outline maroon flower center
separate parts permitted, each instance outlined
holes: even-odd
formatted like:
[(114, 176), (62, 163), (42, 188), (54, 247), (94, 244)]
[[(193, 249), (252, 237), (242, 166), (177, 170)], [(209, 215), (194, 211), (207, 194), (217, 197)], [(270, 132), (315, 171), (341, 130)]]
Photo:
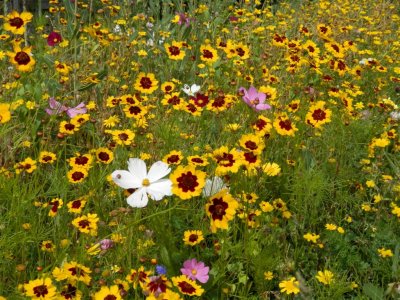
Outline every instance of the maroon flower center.
[(326, 116), (326, 114), (323, 110), (319, 109), (318, 109), (314, 111), (312, 115), (313, 119), (319, 121), (325, 120)]
[(213, 53), (210, 51), (205, 49), (204, 51), (203, 49), (203, 57), (208, 59), (212, 59), (213, 57)]
[(331, 45), (331, 46), (333, 50), (337, 51), (335, 52), (340, 52), (340, 50), (338, 46), (334, 44)]
[(287, 119), (286, 120), (282, 120), (279, 122), (279, 126), (283, 129), (287, 130), (288, 131), (292, 130), (292, 128), (291, 121)]
[(31, 60), (29, 56), (26, 52), (20, 51), (21, 52), (17, 52), (14, 59), (20, 65), (28, 65)]
[(197, 176), (193, 175), (190, 171), (188, 172), (183, 174), (177, 179), (178, 183), (178, 187), (182, 189), (184, 192), (188, 192), (189, 191), (194, 192), (196, 187), (200, 184), (197, 181)]
[(61, 292), (61, 296), (62, 296), (66, 299), (73, 299), (76, 295), (77, 288), (74, 286), (70, 284), (68, 284), (67, 288), (65, 288), (67, 289)]
[(68, 123), (69, 124), (65, 124), (65, 126), (64, 126), (67, 131), (73, 131), (75, 129), (75, 125)]
[(196, 234), (192, 234), (190, 235), (188, 240), (191, 242), (196, 242), (198, 239), (198, 235)]
[(23, 167), (23, 168), (28, 170), (29, 169), (31, 168), (31, 164), (25, 164)]
[(184, 281), (180, 282), (179, 281), (178, 285), (182, 292), (190, 295), (195, 293), (196, 291), (196, 289), (190, 284)]
[(151, 292), (153, 292), (160, 291), (164, 293), (165, 292), (167, 287), (165, 281), (160, 277), (155, 280), (149, 283), (148, 286)]
[(322, 27), (321, 25), (320, 30), (322, 33), (326, 33), (328, 30), (328, 28), (323, 26)]
[(208, 209), (211, 215), (213, 220), (222, 220), (226, 213), (226, 209), (228, 208), (228, 204), (225, 202), (224, 202), (222, 198), (216, 198), (212, 199), (213, 204), (209, 206), (209, 209)]
[(79, 181), (84, 178), (84, 174), (83, 173), (79, 171), (75, 171), (72, 175), (72, 179), (75, 181)]
[(222, 107), (224, 106), (226, 102), (225, 101), (225, 97), (223, 96), (220, 96), (216, 97), (212, 105), (214, 107)]
[(85, 229), (86, 227), (90, 227), (90, 222), (87, 220), (82, 220), (78, 222), (78, 224), (81, 228)]
[(110, 158), (109, 154), (105, 152), (101, 152), (98, 154), (98, 158), (102, 161), (108, 161)]
[(179, 156), (180, 155), (172, 155), (168, 157), (167, 162), (169, 164), (171, 164), (178, 163), (180, 159)]
[(309, 52), (313, 53), (315, 50), (313, 46), (308, 46), (307, 48)]
[(50, 156), (44, 156), (42, 159), (42, 161), (47, 162), (51, 161), (52, 159), (52, 157)]
[(106, 300), (115, 300), (118, 298), (116, 296), (112, 295), (108, 295), (103, 299)]
[(174, 96), (168, 99), (168, 103), (174, 105), (178, 105), (180, 102), (180, 98), (178, 96)]
[(129, 109), (129, 113), (133, 115), (137, 115), (141, 113), (141, 111), (142, 111), (140, 107), (136, 106), (130, 106)]
[(128, 135), (126, 133), (122, 133), (117, 136), (121, 139), (120, 140), (124, 141), (128, 140)]
[(258, 120), (253, 124), (259, 129), (257, 130), (262, 130), (267, 124), (267, 122), (263, 121), (265, 120), (260, 119)]
[(37, 286), (33, 288), (33, 291), (36, 297), (44, 297), (48, 294), (48, 290), (46, 285), (42, 284), (44, 285)]
[(216, 157), (217, 163), (222, 166), (227, 167), (229, 167), (233, 165), (235, 161), (232, 154), (227, 153), (223, 153), (223, 155), (221, 156)]
[(244, 155), (245, 160), (250, 163), (255, 163), (257, 160), (257, 156), (252, 152), (246, 152)]
[(195, 105), (199, 107), (203, 107), (206, 106), (209, 101), (208, 95), (207, 97), (206, 95), (199, 93), (197, 93), (195, 98), (193, 97), (190, 98), (193, 100)]
[(245, 142), (245, 146), (247, 149), (254, 150), (258, 148), (258, 147), (256, 143), (252, 141), (247, 141)]
[(87, 164), (89, 160), (88, 158), (84, 156), (80, 156), (80, 157), (75, 158), (75, 163), (78, 165), (85, 165)]
[(171, 55), (176, 56), (178, 56), (180, 54), (180, 50), (179, 47), (174, 46), (170, 46), (169, 48), (168, 46), (168, 49)]
[(192, 158), (191, 161), (195, 163), (199, 163), (200, 164), (204, 162), (205, 161), (200, 158)]
[(238, 47), (240, 48), (236, 48), (236, 53), (239, 55), (237, 56), (243, 57), (245, 54), (245, 52), (242, 48)]
[(15, 27), (18, 29), (24, 25), (24, 20), (19, 17), (15, 17), (17, 18), (10, 19), (9, 22), (10, 26)]
[(140, 80), (140, 84), (142, 87), (142, 88), (146, 89), (150, 89), (152, 86), (152, 82), (150, 78), (146, 77), (142, 77)]
[(82, 204), (80, 200), (75, 200), (74, 202), (73, 200), (71, 207), (74, 209), (78, 209), (80, 208)]

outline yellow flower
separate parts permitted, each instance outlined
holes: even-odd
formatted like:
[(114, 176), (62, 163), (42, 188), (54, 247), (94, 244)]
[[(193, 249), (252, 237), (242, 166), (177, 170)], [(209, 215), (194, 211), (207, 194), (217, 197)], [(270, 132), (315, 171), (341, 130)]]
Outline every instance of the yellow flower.
[(190, 279), (185, 275), (181, 275), (181, 276), (172, 277), (172, 281), (175, 287), (176, 286), (179, 290), (181, 294), (192, 296), (200, 296), (203, 294), (204, 290), (194, 281)]
[(98, 214), (91, 214), (89, 213), (88, 215), (84, 215), (73, 220), (72, 223), (79, 231), (83, 233), (90, 234), (91, 236), (95, 236), (97, 235), (97, 231), (99, 219), (97, 215)]
[(293, 293), (294, 294), (298, 294), (300, 291), (299, 285), (299, 281), (297, 281), (295, 277), (291, 277), (289, 280), (285, 280), (280, 282), (279, 285), (280, 288), (282, 293), (285, 293), (289, 295)]
[(182, 50), (182, 42), (179, 42), (173, 41), (171, 44), (167, 43), (164, 44), (164, 46), (169, 58), (173, 60), (182, 60), (185, 56), (185, 51)]
[(308, 112), (306, 116), (306, 123), (314, 127), (315, 128), (320, 128), (323, 124), (331, 122), (331, 118), (332, 112), (331, 110), (325, 108), (325, 102), (323, 101), (317, 101), (315, 104), (311, 105)]
[(198, 244), (202, 241), (204, 240), (203, 234), (202, 231), (198, 230), (188, 230), (184, 232), (184, 236), (183, 240), (186, 246), (187, 245), (193, 246)]
[(332, 283), (333, 281), (334, 274), (330, 271), (329, 270), (326, 270), (322, 271), (318, 271), (317, 275), (315, 276), (317, 280), (325, 285), (328, 285)]
[(379, 249), (378, 250), (379, 256), (383, 258), (390, 257), (394, 256), (393, 255), (393, 252), (389, 249), (381, 248)]
[(141, 92), (146, 94), (150, 94), (157, 90), (158, 86), (158, 82), (155, 77), (154, 74), (150, 73), (146, 73), (140, 72), (135, 82), (134, 87), (137, 90)]
[(0, 103), (0, 123), (5, 123), (9, 121), (10, 121), (11, 117), (10, 109), (10, 105), (5, 103)]
[(56, 296), (56, 287), (53, 286), (52, 280), (48, 277), (44, 277), (44, 278), (32, 280), (22, 286), (24, 287), (25, 295), (27, 296), (32, 298), (30, 299), (54, 299)]
[(281, 169), (279, 165), (275, 163), (267, 163), (262, 166), (262, 167), (263, 172), (268, 176), (272, 176), (270, 177), (277, 176), (281, 171)]
[(272, 280), (274, 277), (273, 273), (270, 271), (266, 271), (268, 272), (264, 272), (264, 279), (268, 281)]
[(3, 27), (6, 31), (10, 31), (14, 34), (18, 34), (20, 35), (24, 34), (25, 30), (25, 25), (31, 21), (33, 17), (32, 13), (26, 12), (22, 12), (20, 15), (17, 11), (13, 11), (5, 17), (4, 18), (4, 22)]
[(319, 235), (312, 233), (308, 233), (304, 235), (303, 234), (303, 238), (310, 242), (314, 243), (315, 245), (317, 242), (317, 241), (320, 237)]
[(200, 51), (201, 55), (200, 54), (200, 59), (205, 62), (211, 64), (217, 61), (218, 59), (218, 55), (216, 50), (210, 46), (208, 45), (203, 45), (200, 47)]
[(278, 134), (283, 135), (294, 136), (296, 131), (298, 131), (298, 130), (291, 120), (289, 118), (286, 113), (281, 113), (283, 114), (278, 115), (275, 120), (274, 119), (273, 125)]
[(196, 170), (193, 164), (185, 167), (179, 165), (176, 170), (170, 175), (170, 179), (172, 182), (172, 192), (180, 198), (184, 200), (200, 195), (203, 188), (205, 184), (206, 173), (200, 170)]
[(7, 52), (7, 56), (9, 56), (10, 62), (15, 65), (18, 71), (24, 72), (28, 72), (32, 71), (35, 64), (36, 63), (34, 59), (31, 54), (31, 47), (27, 47), (21, 48), (18, 43), (14, 43), (13, 48), (14, 52)]
[(206, 213), (210, 217), (211, 225), (211, 230), (214, 234), (218, 228), (228, 230), (228, 222), (234, 218), (237, 209), (239, 205), (236, 199), (229, 194), (227, 189), (224, 189), (210, 197), (205, 207)]
[(326, 223), (325, 228), (330, 231), (335, 231), (337, 228), (338, 227), (334, 224), (327, 224)]

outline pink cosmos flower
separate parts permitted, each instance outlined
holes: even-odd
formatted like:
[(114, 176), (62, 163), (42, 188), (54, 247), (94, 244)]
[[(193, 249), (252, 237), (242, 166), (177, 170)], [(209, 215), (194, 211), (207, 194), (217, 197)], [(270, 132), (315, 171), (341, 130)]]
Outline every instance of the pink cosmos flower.
[(69, 108), (65, 106), (60, 103), (61, 102), (56, 101), (54, 97), (51, 97), (49, 100), (49, 108), (46, 109), (47, 114), (52, 115), (57, 115), (67, 111), (68, 109)]
[(88, 111), (87, 110), (85, 103), (81, 102), (81, 103), (76, 106), (77, 107), (72, 108), (68, 108), (66, 112), (67, 112), (67, 115), (71, 118), (75, 117), (75, 116), (80, 114), (84, 114)]
[(266, 110), (271, 109), (271, 106), (265, 102), (266, 98), (266, 94), (264, 93), (258, 92), (256, 88), (252, 86), (247, 90), (242, 87), (238, 91), (243, 94), (243, 99), (245, 103), (256, 111)]
[(53, 47), (54, 46), (61, 42), (62, 42), (62, 38), (60, 34), (54, 31), (50, 33), (47, 38), (47, 43), (48, 45)]
[(100, 248), (103, 250), (107, 250), (113, 247), (114, 246), (114, 242), (110, 239), (104, 239), (99, 242), (100, 244)]
[(209, 274), (208, 276), (209, 269), (210, 268), (203, 263), (204, 262), (199, 262), (194, 258), (195, 259), (190, 259), (184, 262), (184, 268), (180, 269), (183, 275), (185, 275), (192, 280), (197, 280), (202, 283), (206, 283), (209, 279)]

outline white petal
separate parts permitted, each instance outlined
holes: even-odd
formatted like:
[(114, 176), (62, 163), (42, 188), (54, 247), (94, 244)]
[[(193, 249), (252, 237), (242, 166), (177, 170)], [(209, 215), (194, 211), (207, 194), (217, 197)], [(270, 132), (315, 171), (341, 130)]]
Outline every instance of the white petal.
[(147, 192), (151, 197), (152, 199), (157, 201), (161, 200), (164, 196), (168, 196), (172, 195), (172, 184), (171, 180), (167, 179), (163, 180), (161, 180), (151, 184), (151, 185), (147, 187)]
[(147, 171), (145, 162), (143, 160), (136, 158), (130, 158), (128, 161), (128, 168), (129, 172), (136, 176), (137, 180), (141, 181), (142, 183), (143, 179), (147, 178)]
[(200, 86), (199, 86), (195, 84), (194, 83), (191, 87), (191, 91), (194, 95), (196, 93), (200, 90)]
[(148, 173), (147, 177), (151, 183), (156, 181), (162, 178), (167, 175), (171, 172), (171, 170), (167, 164), (161, 161), (156, 161), (151, 167)]
[(148, 202), (148, 197), (145, 188), (140, 188), (127, 198), (127, 201), (130, 206), (134, 207), (141, 208), (146, 206)]
[(115, 170), (111, 175), (114, 182), (119, 186), (125, 189), (136, 188), (141, 187), (142, 185), (142, 180), (138, 180), (136, 176), (125, 170)]
[(207, 179), (206, 182), (205, 186), (203, 189), (202, 193), (204, 197), (209, 197), (217, 193), (221, 190), (225, 188), (227, 188), (223, 181), (220, 177), (216, 176), (211, 179)]

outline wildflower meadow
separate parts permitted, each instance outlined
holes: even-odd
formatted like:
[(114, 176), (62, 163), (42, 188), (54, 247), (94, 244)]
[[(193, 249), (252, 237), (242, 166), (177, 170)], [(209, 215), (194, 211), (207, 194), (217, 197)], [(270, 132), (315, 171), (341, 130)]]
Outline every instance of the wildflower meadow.
[(101, 300), (138, 299), (158, 300), (193, 299), (400, 299), (400, 34), (400, 3), (396, 0), (249, 0), (189, 1), (67, 0), (50, 0), (48, 10), (39, 2), (15, 11), (8, 1), (2, 1), (0, 21), (0, 299), (88, 299)]

